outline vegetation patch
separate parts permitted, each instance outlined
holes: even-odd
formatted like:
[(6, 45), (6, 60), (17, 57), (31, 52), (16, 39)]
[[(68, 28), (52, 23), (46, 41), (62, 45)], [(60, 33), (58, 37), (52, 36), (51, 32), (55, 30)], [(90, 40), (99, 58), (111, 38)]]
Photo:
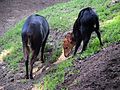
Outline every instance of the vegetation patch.
[[(44, 90), (48, 90), (47, 89), (51, 90), (55, 90), (57, 84), (58, 84), (64, 81), (65, 71), (70, 68), (73, 64), (72, 63), (73, 59), (71, 57), (68, 62), (68, 60), (67, 60), (63, 62), (52, 68), (51, 69), (49, 72), (50, 73), (46, 73), (48, 74), (43, 78), (44, 83), (43, 87), (44, 85)], [(39, 83), (39, 86), (42, 86), (41, 85), (41, 83)], [(41, 87), (38, 87), (38, 89), (39, 88)]]

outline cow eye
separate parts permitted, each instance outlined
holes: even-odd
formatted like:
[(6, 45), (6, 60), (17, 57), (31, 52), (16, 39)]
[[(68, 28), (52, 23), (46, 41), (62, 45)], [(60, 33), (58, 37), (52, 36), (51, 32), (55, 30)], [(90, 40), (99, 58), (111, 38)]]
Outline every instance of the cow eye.
[(68, 47), (65, 47), (65, 49), (68, 49)]

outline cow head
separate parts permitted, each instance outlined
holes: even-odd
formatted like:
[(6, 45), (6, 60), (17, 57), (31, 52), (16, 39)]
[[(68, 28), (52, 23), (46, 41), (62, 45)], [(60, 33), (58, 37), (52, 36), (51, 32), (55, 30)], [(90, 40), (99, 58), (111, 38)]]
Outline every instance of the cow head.
[(73, 33), (67, 33), (65, 36), (64, 40), (63, 41), (64, 56), (67, 57), (68, 57), (72, 50), (75, 45), (74, 36), (73, 38)]

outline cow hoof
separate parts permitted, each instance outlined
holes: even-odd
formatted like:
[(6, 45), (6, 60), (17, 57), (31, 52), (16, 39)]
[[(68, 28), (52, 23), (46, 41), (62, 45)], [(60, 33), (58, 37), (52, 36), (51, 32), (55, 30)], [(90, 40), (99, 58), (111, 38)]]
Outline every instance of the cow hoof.
[(29, 79), (29, 76), (25, 76), (26, 79)]
[(41, 63), (44, 63), (44, 61), (41, 61)]
[(31, 79), (33, 79), (32, 75), (30, 78)]
[(100, 45), (103, 46), (103, 44)]
[(39, 61), (39, 58), (37, 58), (36, 61)]

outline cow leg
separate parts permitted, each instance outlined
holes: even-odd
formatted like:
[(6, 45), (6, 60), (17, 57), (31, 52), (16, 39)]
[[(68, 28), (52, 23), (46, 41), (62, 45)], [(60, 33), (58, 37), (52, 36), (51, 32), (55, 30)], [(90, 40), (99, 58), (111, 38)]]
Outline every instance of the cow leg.
[(22, 33), (22, 37), (23, 49), (24, 57), (26, 69), (26, 79), (29, 79), (28, 67), (29, 63), (29, 58), (30, 50), (28, 44), (28, 38), (25, 33)]
[(29, 59), (29, 55), (30, 51), (28, 46), (27, 45), (23, 45), (24, 58), (25, 62), (26, 70), (26, 79), (29, 79), (28, 70)]
[(75, 56), (78, 49), (81, 43), (82, 39), (77, 39), (76, 42), (75, 51), (74, 52), (74, 56)]
[(48, 33), (42, 45), (41, 52), (41, 60), (43, 64), (44, 62), (44, 51), (45, 45), (48, 37)]
[(88, 43), (90, 39), (90, 35), (91, 37), (90, 33), (89, 35), (86, 35), (83, 39), (83, 47), (81, 52), (82, 54), (84, 50), (85, 51)]
[(103, 44), (101, 40), (101, 35), (99, 31), (97, 30), (95, 30), (95, 31), (100, 42), (100, 45), (103, 46)]
[(33, 65), (36, 60), (39, 53), (40, 48), (35, 48), (37, 49), (33, 50), (32, 57), (30, 63), (30, 79), (33, 79), (33, 72), (32, 74), (33, 69)]
[(44, 62), (44, 50), (46, 41), (44, 41), (42, 45), (41, 52), (41, 60), (43, 64)]
[(36, 56), (33, 54), (30, 62), (30, 79), (33, 79), (33, 72), (32, 74), (33, 69), (33, 65), (35, 61)]

